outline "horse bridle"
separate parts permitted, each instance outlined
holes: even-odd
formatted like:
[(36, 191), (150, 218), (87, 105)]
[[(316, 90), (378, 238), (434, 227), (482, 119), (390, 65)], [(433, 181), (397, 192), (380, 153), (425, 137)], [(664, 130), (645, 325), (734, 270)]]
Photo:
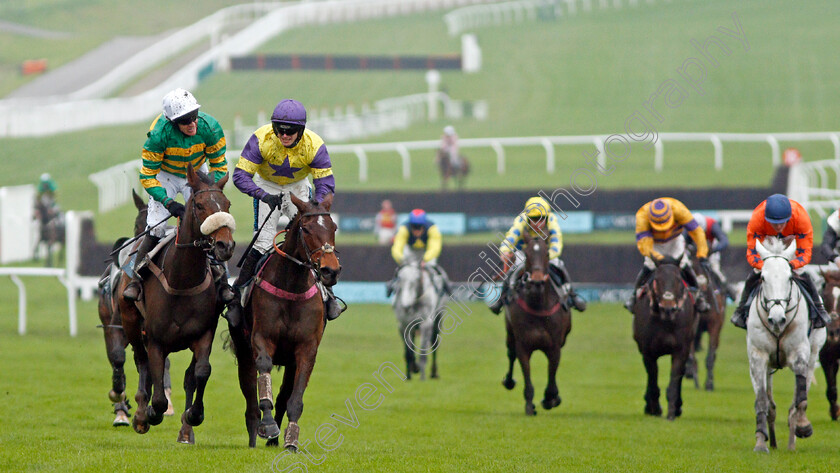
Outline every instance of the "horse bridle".
[[(798, 305), (798, 303), (790, 308), (790, 304), (792, 297), (794, 281), (792, 275), (789, 279), (789, 282), (788, 298), (770, 299), (763, 297), (763, 285), (759, 291), (759, 299), (761, 308), (767, 313), (769, 314), (770, 309), (777, 305), (781, 306), (785, 310), (785, 314), (792, 312)], [(779, 258), (789, 262), (790, 261), (781, 256), (772, 255), (764, 259)]]
[[(303, 247), (306, 257), (306, 261), (302, 261), (287, 253), (280, 249), (277, 245), (275, 236), (275, 241), (273, 245), (277, 253), (282, 256), (297, 264), (313, 271), (319, 283), (322, 278), (320, 261), (325, 254), (338, 253), (334, 246), (326, 242), (319, 247), (313, 250), (310, 249), (303, 238), (304, 229), (302, 223), (299, 223), (298, 244)], [(312, 212), (301, 215), (299, 219), (312, 216), (330, 216), (330, 212)], [(313, 262), (313, 256), (317, 253), (322, 253), (316, 258)], [(276, 234), (278, 235), (288, 230), (282, 230)]]
[[(176, 240), (175, 245), (177, 248), (194, 247), (199, 248), (205, 251), (208, 251), (212, 249), (215, 242), (212, 236), (208, 235), (203, 235), (199, 238), (189, 243), (179, 243), (176, 234)], [(194, 192), (191, 196), (189, 202), (192, 208), (192, 219), (201, 227), (202, 222), (198, 221), (196, 204), (195, 201), (195, 196), (205, 192), (218, 192), (223, 194), (222, 189), (211, 188), (206, 189), (202, 189)]]

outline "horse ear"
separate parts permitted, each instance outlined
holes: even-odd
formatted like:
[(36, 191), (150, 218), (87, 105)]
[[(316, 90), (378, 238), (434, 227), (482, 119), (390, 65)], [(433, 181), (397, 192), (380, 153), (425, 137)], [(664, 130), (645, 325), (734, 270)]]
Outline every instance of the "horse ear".
[(187, 170), (187, 174), (186, 172), (188, 184), (194, 189), (196, 189), (201, 180), (193, 167), (191, 163), (188, 163)]
[(756, 249), (760, 256), (762, 260), (766, 259), (766, 257), (770, 256), (770, 253), (761, 242), (760, 240), (756, 240)]
[(229, 173), (225, 173), (225, 175), (215, 183), (216, 187), (220, 189), (223, 189), (226, 183), (228, 182), (229, 178)]
[(782, 253), (783, 257), (790, 261), (791, 260), (795, 257), (796, 249), (797, 249), (796, 240), (794, 239), (785, 249)]
[(330, 193), (321, 201), (320, 205), (329, 212), (333, 201), (334, 194)]
[(298, 210), (298, 212), (302, 214), (305, 213), (307, 203), (296, 197), (293, 193), (289, 192), (289, 196), (292, 202)]
[(133, 188), (132, 190), (132, 194), (135, 207), (139, 210), (144, 210), (142, 209), (146, 208), (146, 204)]

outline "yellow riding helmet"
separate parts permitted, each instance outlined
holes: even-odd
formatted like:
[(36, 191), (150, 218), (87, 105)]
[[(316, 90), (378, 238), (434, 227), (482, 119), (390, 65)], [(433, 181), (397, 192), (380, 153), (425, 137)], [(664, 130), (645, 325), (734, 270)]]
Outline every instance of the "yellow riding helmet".
[(665, 231), (670, 229), (674, 223), (674, 218), (671, 206), (669, 202), (661, 197), (651, 202), (648, 208), (648, 215), (651, 228), (655, 231)]
[(526, 201), (524, 213), (530, 218), (545, 217), (549, 215), (551, 207), (544, 198), (538, 196), (530, 198)]

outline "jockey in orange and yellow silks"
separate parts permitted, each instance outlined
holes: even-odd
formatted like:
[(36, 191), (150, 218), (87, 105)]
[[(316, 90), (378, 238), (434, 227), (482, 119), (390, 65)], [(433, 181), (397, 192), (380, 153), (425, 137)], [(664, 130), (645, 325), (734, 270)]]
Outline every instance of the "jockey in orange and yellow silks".
[(498, 314), (506, 302), (511, 276), (516, 273), (523, 263), (522, 259), (517, 263), (517, 254), (521, 249), (524, 241), (523, 235), (526, 231), (533, 237), (539, 236), (546, 240), (549, 246), (549, 264), (551, 277), (560, 292), (567, 295), (564, 301), (566, 308), (573, 307), (582, 312), (586, 309), (586, 302), (581, 296), (577, 294), (571, 284), (571, 279), (560, 257), (563, 248), (562, 234), (557, 217), (552, 213), (551, 208), (546, 200), (539, 196), (531, 198), (526, 202), (524, 210), (515, 218), (513, 224), (506, 234), (504, 239), (500, 245), (500, 257), (503, 263), (504, 279), (501, 296), (490, 306), (491, 311)]
[(698, 310), (704, 313), (709, 307), (702, 293), (697, 290), (697, 279), (685, 249), (685, 240), (680, 236), (685, 228), (697, 247), (696, 256), (704, 267), (708, 267), (708, 248), (704, 231), (694, 219), (690, 210), (679, 200), (667, 196), (653, 200), (643, 205), (636, 213), (636, 241), (639, 252), (645, 258), (643, 267), (636, 279), (634, 292), (624, 306), (632, 312), (636, 301), (638, 289), (644, 285), (652, 275), (657, 263), (668, 257), (678, 260), (682, 276), (695, 294), (695, 303)]

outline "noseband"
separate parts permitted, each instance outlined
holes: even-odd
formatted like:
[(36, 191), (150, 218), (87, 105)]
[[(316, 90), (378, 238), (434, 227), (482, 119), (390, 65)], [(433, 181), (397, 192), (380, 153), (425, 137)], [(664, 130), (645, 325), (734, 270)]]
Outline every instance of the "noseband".
[[(306, 261), (302, 261), (287, 253), (282, 250), (277, 246), (276, 239), (277, 235), (285, 233), (289, 230), (282, 230), (275, 235), (275, 239), (273, 245), (275, 250), (278, 254), (303, 267), (312, 270), (318, 282), (322, 280), (320, 260), (327, 254), (334, 253), (338, 253), (334, 246), (326, 242), (316, 249), (312, 250), (307, 246), (303, 237), (303, 225), (299, 222), (298, 243), (304, 250), (306, 257)], [(330, 216), (330, 212), (314, 212), (304, 214), (299, 218), (314, 216)], [(313, 256), (319, 253), (321, 254), (313, 261)]]
[[(178, 243), (178, 236), (176, 236), (176, 248), (194, 247), (199, 248), (205, 251), (209, 251), (213, 248), (215, 241), (211, 235), (203, 235), (189, 243)], [(206, 189), (202, 189), (194, 192), (189, 201), (192, 208), (191, 214), (193, 219), (200, 228), (203, 222), (198, 221), (197, 211), (195, 199), (196, 195), (207, 192), (218, 192), (223, 194), (222, 189), (211, 188)]]

